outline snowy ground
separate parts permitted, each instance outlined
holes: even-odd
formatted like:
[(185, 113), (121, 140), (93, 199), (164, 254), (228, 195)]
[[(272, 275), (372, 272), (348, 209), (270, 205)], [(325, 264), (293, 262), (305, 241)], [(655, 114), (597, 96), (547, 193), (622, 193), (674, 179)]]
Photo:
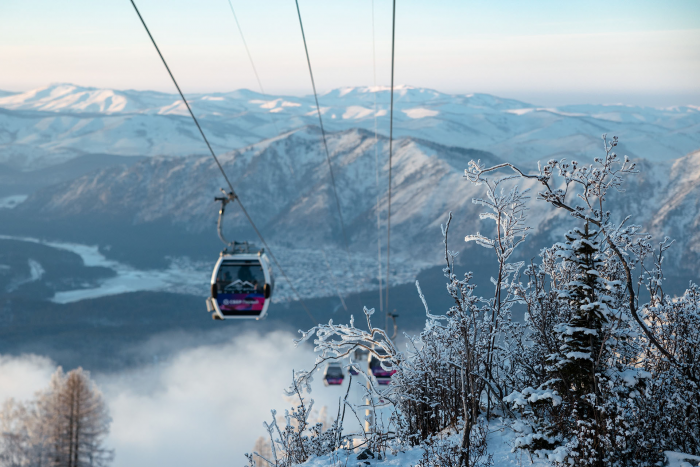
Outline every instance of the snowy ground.
[[(423, 455), (423, 451), (418, 447), (387, 455), (386, 459), (378, 460), (379, 459), (357, 460), (358, 452), (345, 451), (311, 459), (302, 465), (309, 467), (366, 467), (370, 465), (412, 467), (418, 465)], [(494, 467), (509, 466), (520, 466), (551, 467), (550, 463), (544, 460), (532, 459), (528, 455), (521, 452), (512, 452), (512, 443), (514, 436), (512, 431), (495, 421), (491, 425), (488, 440), (488, 452), (492, 457)], [(669, 451), (665, 451), (665, 455), (667, 460), (666, 467), (700, 467), (700, 456), (696, 456)]]
[(700, 467), (700, 456), (696, 456), (674, 452), (668, 451), (664, 453), (668, 461), (668, 467)]
[[(309, 467), (327, 467), (332, 466), (365, 467), (369, 465), (394, 466), (408, 467), (418, 465), (423, 455), (423, 451), (418, 447), (413, 448), (387, 455), (386, 459), (378, 460), (379, 459), (357, 460), (358, 453), (346, 451), (336, 454), (311, 459), (302, 465)], [(496, 420), (491, 423), (488, 438), (488, 453), (492, 456), (495, 467), (506, 466), (525, 466), (548, 467), (549, 463), (539, 460), (532, 461), (528, 456), (519, 452), (513, 453), (511, 447), (514, 436), (513, 432)]]
[[(29, 237), (20, 237), (0, 235), (0, 239), (26, 241), (72, 252), (80, 256), (85, 266), (110, 268), (116, 276), (103, 280), (95, 287), (56, 292), (52, 300), (57, 303), (69, 303), (87, 299), (138, 291), (163, 291), (205, 296), (208, 292), (212, 268), (216, 258), (212, 258), (212, 262), (193, 261), (187, 258), (171, 258), (169, 268), (159, 270), (141, 270), (105, 257), (96, 246), (72, 243), (46, 241)], [(378, 274), (377, 257), (353, 255), (353, 274), (349, 271), (346, 253), (341, 250), (295, 249), (272, 245), (273, 251), (303, 298), (319, 298), (364, 291), (376, 290), (379, 286), (376, 278)], [(396, 285), (411, 282), (422, 269), (433, 266), (427, 262), (413, 261), (409, 262), (396, 258), (393, 262), (396, 268), (392, 273), (392, 285)], [(281, 302), (295, 299), (290, 287), (277, 270), (274, 302)]]

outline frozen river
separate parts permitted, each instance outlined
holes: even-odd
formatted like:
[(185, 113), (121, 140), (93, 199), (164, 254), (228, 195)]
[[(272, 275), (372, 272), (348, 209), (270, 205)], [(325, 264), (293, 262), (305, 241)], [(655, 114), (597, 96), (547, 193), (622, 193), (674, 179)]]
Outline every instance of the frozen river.
[[(170, 258), (169, 265), (166, 269), (143, 270), (106, 257), (98, 246), (56, 241), (48, 241), (35, 238), (0, 235), (0, 239), (30, 242), (74, 253), (80, 257), (86, 267), (103, 267), (114, 271), (114, 276), (101, 280), (92, 287), (57, 292), (50, 300), (62, 304), (111, 295), (142, 291), (162, 291), (204, 296), (208, 293), (211, 271), (216, 258), (212, 258), (212, 262), (193, 261), (185, 257)], [(357, 254), (352, 257), (354, 276), (347, 268), (347, 258), (344, 251), (335, 249), (322, 250), (296, 249), (274, 246), (275, 253), (290, 279), (303, 298), (318, 298), (379, 289), (377, 258)], [(421, 270), (434, 265), (425, 262), (409, 261), (398, 257), (392, 259), (392, 286), (411, 282)], [(295, 299), (288, 285), (276, 269), (277, 277), (274, 302)]]

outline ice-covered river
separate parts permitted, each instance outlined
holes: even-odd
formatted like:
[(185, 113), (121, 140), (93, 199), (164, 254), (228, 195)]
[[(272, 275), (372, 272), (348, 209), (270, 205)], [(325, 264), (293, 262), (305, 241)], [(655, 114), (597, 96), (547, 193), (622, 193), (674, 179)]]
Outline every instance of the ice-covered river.
[(206, 294), (210, 273), (205, 264), (192, 262), (185, 259), (173, 260), (167, 269), (159, 270), (140, 270), (123, 263), (109, 259), (102, 254), (97, 246), (85, 245), (74, 243), (47, 241), (29, 237), (20, 237), (0, 235), (0, 239), (15, 240), (40, 244), (54, 248), (72, 252), (79, 255), (86, 267), (105, 267), (115, 272), (114, 276), (100, 281), (96, 287), (57, 292), (51, 299), (57, 303), (68, 303), (86, 299), (137, 291), (169, 291), (193, 294)]
[[(205, 296), (208, 292), (211, 270), (216, 258), (212, 258), (212, 262), (195, 261), (182, 257), (170, 259), (169, 267), (162, 269), (142, 270), (106, 257), (97, 246), (57, 241), (50, 241), (27, 237), (0, 235), (0, 239), (29, 242), (76, 253), (87, 267), (103, 267), (114, 271), (115, 275), (101, 281), (93, 287), (56, 292), (51, 300), (57, 303), (69, 303), (87, 299), (138, 291), (164, 291)], [(274, 251), (290, 279), (303, 298), (317, 298), (377, 289), (379, 269), (377, 265), (377, 258), (358, 254), (352, 256), (354, 274), (348, 270), (346, 253), (339, 249), (316, 250), (306, 249), (302, 250), (275, 246)], [(433, 265), (425, 262), (404, 260), (392, 257), (392, 285), (410, 282), (415, 278), (419, 271)], [(288, 285), (276, 270), (277, 278), (274, 301), (285, 301), (294, 298)]]

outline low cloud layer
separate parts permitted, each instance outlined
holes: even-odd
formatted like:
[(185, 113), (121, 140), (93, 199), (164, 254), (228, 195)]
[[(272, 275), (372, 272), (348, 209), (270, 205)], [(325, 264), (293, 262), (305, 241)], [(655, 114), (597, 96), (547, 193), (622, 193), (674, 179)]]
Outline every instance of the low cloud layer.
[(12, 357), (0, 355), (0, 403), (10, 398), (13, 398), (20, 401), (26, 401), (32, 398), (36, 392), (46, 388), (49, 382), (51, 374), (55, 371), (56, 367), (54, 363), (48, 358), (32, 355), (26, 355), (18, 357)]
[[(233, 466), (246, 464), (242, 453), (251, 451), (255, 440), (265, 433), (261, 423), (270, 419), (270, 408), (282, 413), (291, 405), (282, 392), (291, 382), (292, 369), (310, 368), (315, 358), (309, 347), (295, 348), (291, 340), (296, 336), (286, 332), (274, 332), (262, 336), (254, 332), (235, 337), (221, 345), (202, 345), (171, 353), (169, 357), (147, 366), (120, 373), (92, 375), (106, 396), (113, 420), (108, 446), (116, 450), (115, 467), (150, 467), (154, 465), (183, 466)], [(0, 400), (10, 397), (28, 399), (38, 390), (47, 386), (56, 365), (47, 358), (33, 356), (0, 357)], [(317, 408), (328, 406), (330, 414), (334, 414), (340, 397), (345, 394), (345, 388), (324, 388), (318, 376), (311, 395)], [(173, 340), (172, 347), (176, 349), (179, 343)]]

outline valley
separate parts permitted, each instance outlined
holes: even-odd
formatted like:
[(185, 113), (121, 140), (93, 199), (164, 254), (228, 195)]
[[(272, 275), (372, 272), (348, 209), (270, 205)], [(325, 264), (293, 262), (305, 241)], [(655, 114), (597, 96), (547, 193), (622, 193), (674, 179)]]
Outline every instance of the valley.
[[(87, 367), (104, 370), (139, 364), (128, 349), (174, 333), (198, 335), (193, 343), (250, 330), (305, 329), (312, 324), (279, 272), (269, 320), (257, 323), (213, 323), (203, 311), (212, 265), (222, 246), (215, 234), (218, 205), (213, 201), (223, 183), (212, 159), (201, 154), (202, 147), (172, 95), (147, 92), (100, 90), (58, 84), (36, 91), (1, 96), (0, 159), (13, 162), (0, 170), (0, 296), (3, 333), (1, 353), (43, 353), (68, 366), (80, 361)], [(697, 201), (700, 153), (685, 154), (686, 148), (697, 148), (699, 113), (695, 108), (651, 109), (620, 106), (571, 106), (564, 109), (548, 109), (487, 95), (450, 96), (428, 90), (403, 87), (398, 95), (399, 113), (394, 159), (392, 214), (392, 242), (391, 301), (399, 313), (401, 330), (419, 330), (426, 315), (413, 284), (418, 277), (434, 312), (450, 307), (441, 270), (445, 258), (440, 226), (452, 211), (450, 249), (461, 252), (457, 266), (465, 271), (488, 271), (494, 263), (486, 250), (463, 242), (463, 235), (490, 230), (477, 219), (481, 208), (471, 201), (484, 193), (461, 176), (471, 159), (492, 166), (517, 152), (523, 168), (536, 171), (535, 159), (567, 155), (589, 160), (602, 149), (601, 132), (621, 131), (620, 152), (635, 157), (641, 173), (626, 181), (625, 192), (610, 199), (619, 212), (634, 215), (650, 233), (672, 232), (677, 243), (667, 256), (681, 271), (665, 280), (668, 292), (681, 293), (700, 264), (700, 207)], [(263, 96), (247, 91), (197, 96), (193, 104), (213, 140), (236, 190), (314, 316), (318, 321), (346, 321), (350, 314), (360, 317), (362, 306), (379, 308), (378, 289), (387, 272), (377, 266), (378, 247), (383, 262), (386, 254), (385, 230), (377, 231), (377, 219), (385, 226), (388, 140), (382, 132), (382, 115), (376, 114), (379, 132), (375, 140), (373, 102), (376, 96), (381, 114), (386, 88), (355, 88), (334, 91), (321, 97), (329, 129), (328, 144), (348, 235), (351, 265), (343, 248), (322, 142), (308, 98)], [(570, 217), (536, 201), (537, 186), (527, 181), (520, 186), (531, 189), (528, 216), (532, 230), (522, 260), (558, 238), (572, 225)], [(256, 242), (256, 237), (236, 207), (227, 211), (223, 229), (228, 237)]]

